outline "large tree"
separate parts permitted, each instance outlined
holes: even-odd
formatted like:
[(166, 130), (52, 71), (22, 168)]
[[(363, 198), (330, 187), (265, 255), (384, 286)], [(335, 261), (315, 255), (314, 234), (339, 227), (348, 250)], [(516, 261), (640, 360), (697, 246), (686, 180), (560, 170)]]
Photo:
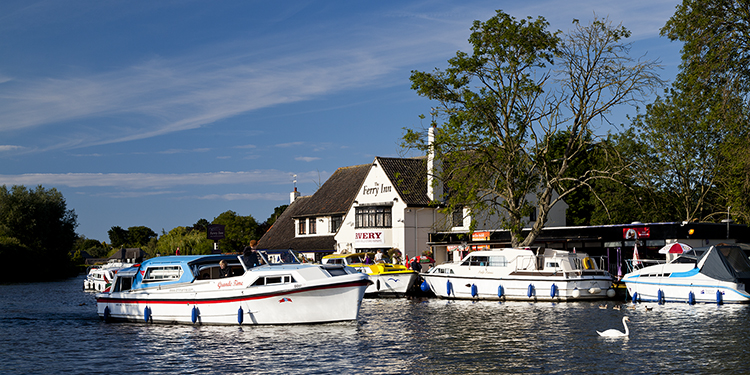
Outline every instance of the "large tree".
[[(15, 264), (14, 268), (9, 266), (0, 276), (1, 280), (37, 280), (66, 276), (69, 270), (70, 260), (69, 256), (77, 237), (75, 232), (77, 217), (73, 210), (68, 210), (66, 202), (61, 193), (54, 188), (49, 189), (39, 186), (35, 189), (28, 189), (23, 186), (14, 186), (9, 189), (4, 185), (0, 187), (0, 258), (4, 264)], [(18, 265), (33, 263), (33, 273), (27, 268)]]
[[(582, 171), (573, 176), (570, 169), (598, 139), (594, 135), (595, 126), (603, 121), (614, 106), (636, 102), (661, 82), (654, 70), (659, 66), (653, 61), (634, 60), (628, 56), (629, 46), (622, 41), (631, 34), (626, 28), (598, 18), (586, 27), (575, 21), (573, 30), (567, 34), (547, 31), (548, 25), (544, 18), (518, 20), (498, 10), (496, 15), (485, 22), (475, 21), (469, 41), (473, 47), (471, 55), (460, 51), (448, 61), (450, 67), (443, 71), (437, 69), (432, 73), (412, 71), (412, 87), (420, 95), (439, 102), (432, 112), (432, 125), (437, 127), (434, 141), (431, 146), (421, 132), (407, 128), (403, 145), (433, 152), (447, 167), (435, 172), (446, 186), (445, 203), (450, 211), (466, 206), (470, 211), (497, 214), (501, 219), (499, 225), (510, 230), (512, 246), (527, 246), (534, 242), (546, 222), (551, 208), (577, 189), (590, 188), (593, 181), (600, 179), (616, 179), (626, 164), (613, 150), (602, 150), (607, 162), (599, 169)], [(534, 209), (538, 214), (527, 237), (522, 236), (525, 219)], [(558, 133), (565, 135), (563, 151), (552, 158), (553, 142), (559, 142)]]
[(250, 240), (258, 240), (262, 235), (259, 231), (259, 226), (256, 221), (252, 216), (242, 216), (230, 210), (222, 213), (213, 220), (211, 224), (220, 224), (225, 225), (225, 238), (218, 241), (222, 252), (231, 252), (229, 251), (241, 252), (245, 246), (247, 246)]

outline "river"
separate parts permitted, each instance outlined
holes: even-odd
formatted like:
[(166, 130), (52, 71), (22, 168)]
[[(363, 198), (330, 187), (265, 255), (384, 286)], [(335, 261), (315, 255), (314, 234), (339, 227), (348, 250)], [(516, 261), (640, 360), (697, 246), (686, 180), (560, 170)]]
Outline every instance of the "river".
[[(543, 374), (596, 373), (750, 373), (746, 360), (750, 346), (750, 305), (695, 305), (679, 304), (655, 305), (649, 312), (642, 303), (634, 309), (613, 310), (611, 300), (606, 310), (599, 308), (600, 302), (552, 303), (450, 301), (435, 299), (365, 299), (357, 322), (316, 325), (271, 326), (213, 326), (157, 325), (141, 323), (104, 323), (98, 318), (93, 294), (82, 291), (83, 276), (58, 282), (0, 285), (0, 374), (113, 374), (202, 373), (223, 374), (263, 373), (304, 374), (352, 373), (361, 374), (539, 373)], [(622, 330), (622, 316), (629, 316), (630, 337), (626, 339), (607, 339), (599, 337), (596, 332), (611, 328)]]

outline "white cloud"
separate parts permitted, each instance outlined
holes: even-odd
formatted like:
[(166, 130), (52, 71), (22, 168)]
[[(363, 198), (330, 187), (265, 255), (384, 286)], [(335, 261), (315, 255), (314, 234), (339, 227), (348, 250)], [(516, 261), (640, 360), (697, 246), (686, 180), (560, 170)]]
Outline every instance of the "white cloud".
[[(77, 188), (88, 187), (116, 187), (122, 189), (148, 189), (172, 187), (190, 185), (208, 186), (212, 185), (253, 184), (285, 184), (291, 182), (291, 173), (275, 170), (254, 170), (256, 171), (176, 174), (130, 173), (75, 173), (47, 174), (41, 173), (14, 175), (0, 175), (0, 185), (17, 185), (34, 186), (39, 185), (64, 186)], [(319, 177), (319, 171), (298, 173), (301, 177), (314, 179)]]
[(321, 159), (318, 157), (296, 157), (295, 160), (309, 162), (315, 161)]
[(24, 147), (15, 145), (0, 145), (0, 152), (7, 151), (13, 151), (20, 150), (24, 149)]

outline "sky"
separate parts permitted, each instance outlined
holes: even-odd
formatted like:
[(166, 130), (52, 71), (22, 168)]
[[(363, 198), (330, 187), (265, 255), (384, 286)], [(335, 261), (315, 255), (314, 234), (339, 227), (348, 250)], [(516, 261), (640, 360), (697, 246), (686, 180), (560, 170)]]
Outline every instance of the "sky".
[[(53, 1), (6, 0), (0, 3), (0, 185), (54, 188), (62, 193), (69, 208), (77, 213), (77, 234), (109, 243), (107, 232), (111, 227), (147, 226), (158, 234), (205, 219), (210, 221), (228, 209), (263, 223), (277, 207), (286, 204), (295, 185), (303, 195), (311, 195), (339, 167), (371, 163), (375, 157), (418, 156), (399, 147), (404, 128), (422, 129), (427, 123), (419, 118), (437, 103), (418, 96), (410, 87), (409, 72), (443, 69), (458, 50), (470, 52), (467, 40), (473, 20), (487, 21), (499, 9), (517, 18), (544, 16), (553, 30), (569, 31), (575, 18), (587, 25), (596, 15), (631, 29), (632, 56), (661, 61), (661, 78), (673, 81), (680, 61), (680, 44), (659, 36), (659, 30), (675, 11), (678, 1), (389, 1)], [(610, 121), (624, 124), (637, 110), (631, 106), (615, 110)]]

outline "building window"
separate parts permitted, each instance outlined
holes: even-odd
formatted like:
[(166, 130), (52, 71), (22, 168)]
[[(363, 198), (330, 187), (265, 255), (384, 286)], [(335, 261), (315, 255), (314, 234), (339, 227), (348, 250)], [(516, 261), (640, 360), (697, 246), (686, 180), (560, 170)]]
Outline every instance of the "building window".
[(316, 234), (316, 219), (314, 218), (310, 218), (308, 219), (309, 227), (309, 234)]
[(535, 208), (533, 208), (532, 211), (529, 216), (529, 221), (531, 222), (535, 222), (537, 219), (537, 209)]
[(299, 219), (298, 222), (298, 233), (299, 235), (303, 235), (306, 234), (307, 219)]
[(372, 207), (356, 207), (355, 216), (356, 216), (355, 225), (356, 228), (391, 227), (391, 206), (374, 206)]
[(452, 213), (452, 226), (455, 227), (463, 227), (464, 225), (464, 213), (463, 206), (459, 206), (459, 207), (455, 209)]
[(339, 215), (340, 216), (332, 216), (330, 220), (330, 233), (336, 233), (337, 231), (340, 227), (342, 223), (342, 219), (343, 217)]

